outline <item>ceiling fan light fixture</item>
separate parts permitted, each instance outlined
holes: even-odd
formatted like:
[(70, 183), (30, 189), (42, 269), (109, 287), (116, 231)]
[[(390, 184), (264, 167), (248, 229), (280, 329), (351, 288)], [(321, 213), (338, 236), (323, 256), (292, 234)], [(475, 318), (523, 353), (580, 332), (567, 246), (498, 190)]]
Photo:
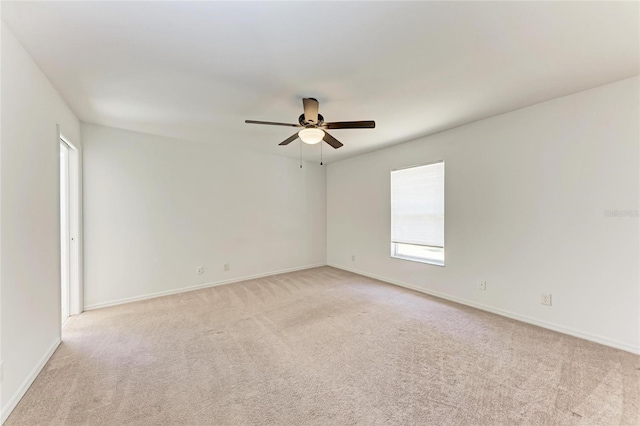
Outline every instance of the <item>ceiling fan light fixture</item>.
[(300, 131), (299, 131), (298, 135), (303, 142), (307, 144), (316, 144), (322, 141), (325, 135), (324, 131), (318, 128), (306, 128)]

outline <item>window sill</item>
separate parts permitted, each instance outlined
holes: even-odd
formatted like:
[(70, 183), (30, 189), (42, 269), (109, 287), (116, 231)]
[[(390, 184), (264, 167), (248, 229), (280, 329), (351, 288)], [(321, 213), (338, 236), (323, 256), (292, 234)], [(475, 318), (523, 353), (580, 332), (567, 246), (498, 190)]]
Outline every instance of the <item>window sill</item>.
[(391, 255), (391, 257), (397, 259), (410, 261), (415, 262), (428, 264), (436, 266), (444, 267), (445, 265), (444, 261), (433, 259), (428, 259), (412, 257), (409, 256)]

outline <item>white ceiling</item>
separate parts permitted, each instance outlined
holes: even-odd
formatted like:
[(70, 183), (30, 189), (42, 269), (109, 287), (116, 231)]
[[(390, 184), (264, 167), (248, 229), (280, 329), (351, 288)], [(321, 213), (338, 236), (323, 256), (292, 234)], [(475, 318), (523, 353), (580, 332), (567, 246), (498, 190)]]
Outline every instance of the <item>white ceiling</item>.
[[(302, 112), (301, 97), (317, 97), (321, 112), (327, 121), (376, 120), (377, 129), (335, 130), (331, 133), (346, 145), (336, 151), (325, 145), (325, 160), (331, 162), (468, 123), (476, 120), (639, 74), (639, 2), (319, 2), (2, 2), (2, 17), (82, 121), (144, 132), (295, 157), (299, 155), (298, 143), (283, 147), (277, 145), (296, 129), (244, 124), (245, 119), (295, 123)], [(319, 146), (304, 146), (306, 159), (318, 159)]]

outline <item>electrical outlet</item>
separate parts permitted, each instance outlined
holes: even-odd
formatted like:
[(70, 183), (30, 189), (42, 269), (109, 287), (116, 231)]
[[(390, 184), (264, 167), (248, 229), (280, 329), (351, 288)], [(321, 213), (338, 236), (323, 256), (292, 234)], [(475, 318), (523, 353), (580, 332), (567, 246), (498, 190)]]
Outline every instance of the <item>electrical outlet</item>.
[(196, 270), (196, 274), (199, 275), (205, 274), (204, 273), (204, 268), (203, 266), (199, 266)]
[(355, 262), (356, 258), (355, 255), (352, 255), (351, 258), (352, 262)]
[(543, 305), (551, 306), (552, 304), (551, 294), (542, 294), (541, 297), (540, 303)]
[(481, 281), (479, 284), (479, 290), (487, 291), (486, 290), (486, 281)]
[(224, 265), (224, 271), (229, 271), (230, 269), (230, 265), (231, 264), (227, 263), (225, 264)]

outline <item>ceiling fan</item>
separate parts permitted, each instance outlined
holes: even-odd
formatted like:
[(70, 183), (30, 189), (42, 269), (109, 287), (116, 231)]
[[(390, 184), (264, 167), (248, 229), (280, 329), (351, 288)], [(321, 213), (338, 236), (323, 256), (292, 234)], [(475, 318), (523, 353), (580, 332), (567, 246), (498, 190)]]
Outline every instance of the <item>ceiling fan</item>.
[(245, 120), (245, 123), (254, 124), (260, 124), (304, 128), (279, 144), (280, 145), (287, 145), (299, 137), (304, 143), (311, 144), (315, 144), (324, 141), (335, 149), (342, 147), (344, 145), (326, 131), (326, 129), (343, 129), (366, 128), (375, 128), (375, 121), (324, 122), (324, 117), (318, 113), (319, 105), (318, 101), (314, 98), (303, 98), (303, 103), (304, 113), (299, 116), (298, 120), (298, 124), (293, 124), (274, 122), (270, 122), (251, 120)]

